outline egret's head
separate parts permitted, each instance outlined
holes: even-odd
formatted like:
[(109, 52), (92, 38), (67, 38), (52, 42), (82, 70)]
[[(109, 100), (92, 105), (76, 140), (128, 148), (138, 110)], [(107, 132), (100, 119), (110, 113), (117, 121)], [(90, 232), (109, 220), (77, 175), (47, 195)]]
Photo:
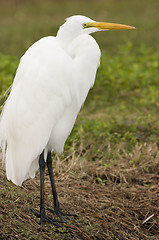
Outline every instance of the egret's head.
[(97, 22), (87, 17), (79, 15), (75, 15), (66, 19), (66, 21), (60, 28), (57, 35), (58, 36), (61, 38), (73, 38), (81, 34), (85, 33), (90, 34), (94, 32), (101, 31), (109, 30), (114, 29), (135, 29), (135, 28), (128, 25), (119, 24), (113, 23), (101, 22)]
[(82, 31), (90, 33), (98, 31), (110, 30), (119, 29), (134, 29), (136, 28), (128, 25), (114, 23), (102, 22), (97, 22), (87, 17), (79, 15), (76, 15), (71, 17), (66, 19), (66, 20), (70, 25), (70, 26), (74, 27), (80, 31)]

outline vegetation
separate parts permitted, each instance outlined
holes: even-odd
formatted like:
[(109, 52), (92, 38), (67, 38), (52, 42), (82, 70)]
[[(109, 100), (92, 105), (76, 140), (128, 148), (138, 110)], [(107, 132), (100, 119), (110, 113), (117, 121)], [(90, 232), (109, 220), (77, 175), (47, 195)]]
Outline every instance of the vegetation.
[[(26, 1), (22, 4), (18, 1), (4, 1), (0, 10), (0, 26), (1, 30), (0, 47), (0, 97), (2, 106), (7, 96), (6, 91), (12, 83), (19, 62), (19, 58), (33, 42), (46, 35), (54, 35), (58, 28), (66, 17), (75, 14), (83, 14), (98, 20), (105, 20), (130, 24), (136, 26), (137, 30), (94, 34), (102, 49), (101, 65), (98, 71), (95, 86), (90, 92), (83, 109), (79, 115), (74, 128), (66, 143), (65, 150), (61, 156), (54, 154), (54, 162), (57, 186), (62, 207), (66, 211), (77, 211), (79, 217), (68, 221), (63, 228), (58, 229), (49, 225), (40, 226), (38, 221), (30, 212), (30, 207), (39, 209), (39, 174), (32, 180), (26, 181), (21, 189), (6, 180), (4, 169), (0, 168), (0, 239), (120, 239), (151, 239), (158, 240), (159, 218), (158, 212), (159, 202), (158, 182), (159, 178), (159, 123), (158, 118), (159, 96), (158, 78), (159, 74), (159, 62), (158, 33), (155, 29), (159, 17), (157, 11), (159, 2), (154, 0), (150, 1), (126, 1), (122, 0), (105, 1), (65, 1), (56, 1)], [(46, 180), (46, 199), (48, 206), (52, 205), (51, 194), (48, 176)]]

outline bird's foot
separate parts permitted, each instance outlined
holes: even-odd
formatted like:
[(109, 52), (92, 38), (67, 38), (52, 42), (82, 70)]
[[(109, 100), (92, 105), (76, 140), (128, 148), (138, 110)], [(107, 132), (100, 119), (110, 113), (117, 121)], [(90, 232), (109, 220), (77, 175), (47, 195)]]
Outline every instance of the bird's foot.
[(41, 225), (42, 224), (46, 222), (50, 223), (56, 226), (57, 227), (62, 227), (57, 223), (65, 223), (67, 222), (63, 220), (61, 216), (60, 220), (52, 218), (46, 215), (45, 210), (40, 213), (37, 212), (32, 209), (30, 209), (35, 216), (39, 218), (40, 218)]
[(47, 206), (47, 210), (48, 210), (52, 213), (57, 215), (60, 219), (60, 220), (64, 221), (63, 220), (62, 216), (68, 218), (66, 219), (71, 219), (68, 217), (72, 216), (76, 217), (79, 215), (70, 213), (65, 213), (61, 211), (60, 207), (55, 208), (54, 210), (48, 207)]

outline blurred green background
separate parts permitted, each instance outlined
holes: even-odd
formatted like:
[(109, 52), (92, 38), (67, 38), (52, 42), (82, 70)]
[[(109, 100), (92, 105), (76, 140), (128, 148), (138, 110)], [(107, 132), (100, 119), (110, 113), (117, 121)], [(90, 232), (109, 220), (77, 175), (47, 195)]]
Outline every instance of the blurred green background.
[(109, 33), (95, 33), (94, 35), (102, 49), (106, 49), (110, 53), (116, 53), (117, 49), (116, 46), (131, 41), (137, 46), (144, 42), (148, 47), (152, 47), (155, 51), (159, 49), (159, 33), (158, 29), (159, 21), (159, 16), (158, 12), (159, 8), (159, 0), (135, 0), (131, 1), (125, 0), (73, 0), (44, 0), (46, 1), (38, 0), (37, 1), (31, 0), (0, 0), (0, 51), (6, 54), (15, 55), (19, 57), (23, 55), (23, 54), (30, 45), (42, 37), (49, 35), (55, 35), (59, 27), (64, 21), (64, 19), (72, 15), (79, 14), (87, 16), (98, 21), (105, 21), (129, 24), (136, 27), (136, 31), (109, 31)]

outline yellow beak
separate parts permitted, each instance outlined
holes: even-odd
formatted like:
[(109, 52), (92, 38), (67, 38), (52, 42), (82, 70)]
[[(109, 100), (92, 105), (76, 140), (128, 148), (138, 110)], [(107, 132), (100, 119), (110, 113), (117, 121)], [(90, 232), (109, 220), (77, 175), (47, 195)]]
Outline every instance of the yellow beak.
[(134, 29), (136, 28), (128, 25), (114, 23), (100, 22), (90, 22), (88, 23), (84, 23), (83, 26), (85, 28), (94, 27), (99, 29), (100, 30), (107, 30), (122, 29)]

